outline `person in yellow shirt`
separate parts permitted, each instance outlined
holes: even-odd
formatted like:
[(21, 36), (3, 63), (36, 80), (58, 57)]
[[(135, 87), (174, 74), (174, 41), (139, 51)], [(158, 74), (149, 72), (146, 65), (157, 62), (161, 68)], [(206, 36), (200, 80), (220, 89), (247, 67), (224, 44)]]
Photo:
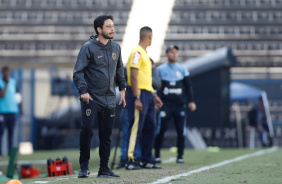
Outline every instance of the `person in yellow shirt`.
[[(128, 88), (126, 97), (128, 108), (128, 116), (130, 124), (129, 128), (130, 134), (129, 144), (128, 151), (128, 161), (126, 164), (126, 170), (132, 170), (144, 168), (152, 168), (159, 169), (160, 167), (152, 163), (151, 164), (152, 156), (152, 152), (153, 144), (155, 136), (156, 124), (156, 112), (155, 105), (162, 107), (162, 102), (158, 96), (154, 92), (152, 85), (152, 67), (150, 59), (146, 51), (147, 47), (151, 45), (152, 39), (152, 29), (148, 26), (140, 28), (140, 38), (139, 45), (133, 49), (129, 57), (127, 65), (127, 76)], [(134, 152), (136, 144), (136, 139), (140, 140), (141, 146), (141, 160), (134, 160)]]

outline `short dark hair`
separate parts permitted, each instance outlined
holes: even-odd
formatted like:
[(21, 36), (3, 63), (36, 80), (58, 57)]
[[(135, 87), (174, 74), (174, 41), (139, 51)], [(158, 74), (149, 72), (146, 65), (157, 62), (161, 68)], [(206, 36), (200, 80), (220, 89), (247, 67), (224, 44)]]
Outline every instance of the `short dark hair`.
[(179, 47), (176, 45), (171, 45), (167, 47), (166, 52), (167, 54), (171, 49), (176, 48), (174, 49), (179, 50)]
[(2, 72), (9, 71), (11, 69), (7, 66), (3, 66), (2, 71)]
[(146, 26), (145, 26), (141, 28), (140, 31), (140, 40), (142, 40), (146, 38), (147, 38), (148, 34), (148, 33), (152, 33), (152, 29), (150, 27)]
[(105, 20), (110, 19), (113, 21), (113, 16), (111, 15), (101, 15), (97, 17), (94, 21), (94, 29), (97, 35), (99, 34), (97, 30), (97, 29), (99, 26), (102, 30)]

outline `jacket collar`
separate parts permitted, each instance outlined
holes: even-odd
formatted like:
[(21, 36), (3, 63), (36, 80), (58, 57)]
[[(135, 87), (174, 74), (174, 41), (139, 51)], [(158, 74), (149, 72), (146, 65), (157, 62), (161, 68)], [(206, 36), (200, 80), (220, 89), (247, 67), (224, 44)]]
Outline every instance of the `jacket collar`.
[(102, 47), (105, 49), (111, 49), (111, 40), (108, 41), (107, 45), (105, 45), (101, 42), (95, 39), (98, 37), (97, 33), (96, 35), (92, 35), (89, 40), (91, 42), (97, 45), (97, 46)]

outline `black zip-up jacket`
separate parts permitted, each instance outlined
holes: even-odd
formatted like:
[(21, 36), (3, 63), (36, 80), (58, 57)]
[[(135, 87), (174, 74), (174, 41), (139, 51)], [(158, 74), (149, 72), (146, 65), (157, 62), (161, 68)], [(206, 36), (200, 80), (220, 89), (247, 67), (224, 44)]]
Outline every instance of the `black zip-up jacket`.
[(115, 91), (115, 85), (119, 86), (120, 91), (126, 87), (126, 83), (124, 77), (123, 64), (121, 56), (121, 50), (119, 44), (111, 40), (105, 45), (99, 41), (96, 41), (97, 35), (90, 37), (89, 41), (84, 44), (79, 52), (78, 56), (73, 72), (73, 80), (75, 84), (79, 91), (80, 95), (87, 93), (89, 93), (92, 98), (94, 102), (108, 108), (114, 108), (116, 96)]

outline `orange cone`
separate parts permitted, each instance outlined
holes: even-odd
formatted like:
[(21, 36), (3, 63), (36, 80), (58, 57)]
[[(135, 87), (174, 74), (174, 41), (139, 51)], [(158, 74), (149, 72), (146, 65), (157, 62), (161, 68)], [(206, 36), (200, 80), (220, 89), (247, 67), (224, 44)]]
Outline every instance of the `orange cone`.
[(23, 184), (18, 180), (9, 180), (7, 184)]

